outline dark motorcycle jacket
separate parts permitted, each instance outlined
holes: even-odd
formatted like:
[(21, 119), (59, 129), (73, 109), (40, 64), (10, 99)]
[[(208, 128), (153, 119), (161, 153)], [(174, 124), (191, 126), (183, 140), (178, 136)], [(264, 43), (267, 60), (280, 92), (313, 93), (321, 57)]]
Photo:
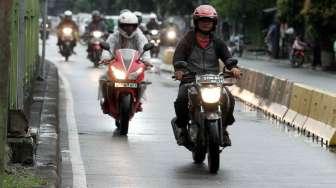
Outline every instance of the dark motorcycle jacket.
[[(206, 74), (210, 73), (217, 74), (220, 72), (219, 67), (219, 59), (222, 60), (225, 66), (229, 70), (237, 66), (229, 61), (232, 57), (227, 47), (223, 41), (212, 34), (210, 36), (210, 42), (208, 46), (204, 49), (199, 46), (196, 41), (196, 35), (195, 31), (191, 30), (184, 36), (178, 44), (175, 51), (173, 59), (173, 63), (180, 61), (186, 61), (188, 64), (188, 69), (193, 72), (197, 74)], [(175, 71), (177, 71), (176, 67), (174, 65)]]
[(86, 31), (88, 33), (92, 32), (93, 31), (98, 30), (104, 33), (107, 33), (107, 27), (104, 21), (102, 20), (101, 20), (97, 22), (94, 21), (90, 22), (91, 23), (87, 26)]

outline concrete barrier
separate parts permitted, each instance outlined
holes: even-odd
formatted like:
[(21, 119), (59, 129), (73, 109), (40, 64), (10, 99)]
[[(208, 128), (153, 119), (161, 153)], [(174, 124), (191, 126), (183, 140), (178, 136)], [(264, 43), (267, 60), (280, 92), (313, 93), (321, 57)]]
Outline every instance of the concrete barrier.
[(336, 128), (336, 94), (326, 93), (324, 93), (322, 100), (322, 105), (321, 110), (322, 110), (321, 114), (321, 118), (320, 120), (325, 123), (335, 128)]
[(174, 48), (168, 48), (164, 50), (163, 57), (163, 62), (166, 64), (172, 64), (173, 58), (173, 57), (175, 50)]
[(319, 138), (325, 143), (329, 145), (336, 145), (336, 94), (327, 93), (299, 83), (293, 83), (287, 80), (277, 78), (271, 75), (264, 74), (253, 70), (242, 68), (243, 77), (237, 84), (231, 88), (231, 92), (237, 97), (246, 102), (262, 110), (276, 118), (303, 130), (307, 131)]

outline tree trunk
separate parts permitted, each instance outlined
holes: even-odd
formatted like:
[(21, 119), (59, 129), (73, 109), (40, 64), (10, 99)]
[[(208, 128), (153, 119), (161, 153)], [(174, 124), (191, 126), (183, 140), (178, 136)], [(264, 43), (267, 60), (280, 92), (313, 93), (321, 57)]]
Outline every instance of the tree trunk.
[(12, 6), (13, 2), (12, 0), (0, 0), (0, 40), (0, 73), (1, 77), (0, 82), (0, 176), (4, 173), (5, 161), (6, 157), (5, 147), (6, 149), (7, 131), (8, 107), (8, 97), (9, 93), (8, 89), (9, 85), (9, 72), (10, 56), (11, 58), (10, 51), (10, 45), (11, 11)]

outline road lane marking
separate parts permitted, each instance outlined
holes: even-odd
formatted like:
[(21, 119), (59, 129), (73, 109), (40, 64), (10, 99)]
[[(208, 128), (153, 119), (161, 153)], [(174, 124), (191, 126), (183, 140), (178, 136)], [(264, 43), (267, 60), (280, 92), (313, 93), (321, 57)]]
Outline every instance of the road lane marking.
[(66, 117), (68, 132), (69, 150), (72, 167), (73, 177), (73, 187), (76, 188), (87, 188), (86, 177), (85, 169), (81, 155), (77, 126), (74, 113), (73, 100), (73, 98), (70, 85), (68, 81), (65, 76), (61, 73), (60, 68), (59, 71), (59, 76), (63, 83), (65, 93), (66, 103)]

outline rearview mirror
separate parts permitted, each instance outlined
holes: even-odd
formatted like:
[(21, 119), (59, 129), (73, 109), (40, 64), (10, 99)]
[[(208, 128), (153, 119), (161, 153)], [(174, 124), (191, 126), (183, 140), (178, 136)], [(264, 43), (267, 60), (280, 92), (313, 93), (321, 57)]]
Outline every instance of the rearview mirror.
[(143, 51), (147, 51), (151, 50), (154, 46), (154, 44), (150, 43), (148, 43), (144, 45), (143, 50)]
[(101, 42), (100, 45), (102, 48), (103, 49), (109, 51), (110, 49), (110, 45), (106, 42)]

